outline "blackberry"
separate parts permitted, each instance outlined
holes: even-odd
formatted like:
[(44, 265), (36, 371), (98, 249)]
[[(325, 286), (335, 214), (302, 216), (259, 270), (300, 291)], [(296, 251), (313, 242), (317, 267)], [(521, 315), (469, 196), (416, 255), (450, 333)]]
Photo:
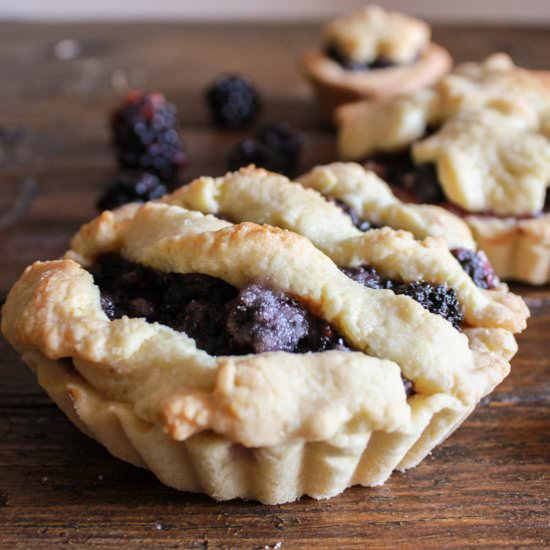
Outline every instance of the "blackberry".
[(229, 314), (227, 322), (227, 330), (235, 344), (245, 350), (251, 350), (256, 353), (275, 351), (283, 351), (292, 352), (296, 350), (301, 340), (307, 336), (310, 330), (310, 321), (308, 313), (291, 297), (283, 293), (270, 290), (257, 285), (250, 285), (241, 291)]
[(445, 196), (439, 182), (435, 165), (431, 163), (427, 163), (416, 165), (411, 162), (408, 168), (405, 163), (399, 164), (394, 168), (390, 168), (390, 181), (395, 183), (410, 193), (416, 201), (423, 203), (436, 204), (445, 201)]
[(390, 279), (383, 279), (376, 269), (368, 264), (365, 264), (360, 266), (354, 267), (341, 268), (341, 271), (346, 274), (350, 278), (366, 287), (374, 289), (392, 289), (394, 285), (393, 281)]
[(247, 138), (238, 143), (230, 152), (228, 156), (228, 170), (234, 170), (251, 164), (292, 177), (295, 173), (298, 166), (303, 140), (301, 134), (285, 123), (277, 123), (261, 127), (253, 137)]
[(105, 189), (97, 201), (96, 206), (99, 211), (107, 210), (111, 210), (129, 202), (144, 202), (158, 198), (165, 194), (167, 191), (166, 185), (162, 184), (156, 175), (145, 172), (122, 172), (117, 175), (115, 180)]
[(478, 251), (462, 248), (458, 248), (451, 251), (452, 253), (459, 262), (464, 270), (472, 279), (477, 286), (484, 289), (490, 289), (494, 288), (499, 284), (499, 280), (495, 272), (486, 255), (483, 251)]
[(284, 167), (280, 157), (271, 151), (264, 145), (251, 138), (246, 138), (235, 145), (229, 153), (227, 157), (227, 164), (228, 170), (233, 171), (238, 170), (239, 168), (253, 164), (271, 171), (278, 172)]
[(176, 110), (173, 104), (167, 102), (163, 95), (159, 93), (145, 94), (134, 90), (128, 94), (124, 102), (113, 114), (111, 121), (112, 136), (118, 162), (120, 166), (124, 168), (144, 170), (155, 174), (164, 181), (171, 182), (175, 180), (179, 170), (185, 165), (187, 158), (178, 134), (178, 127), (176, 117)]
[(350, 350), (344, 340), (328, 323), (314, 315), (290, 295), (254, 284), (239, 290), (221, 279), (198, 273), (183, 274), (162, 272), (127, 260), (116, 254), (107, 254), (97, 258), (89, 269), (101, 291), (101, 305), (107, 316), (112, 320), (126, 315), (130, 317), (144, 317), (150, 322), (159, 322), (194, 338), (197, 346), (212, 355), (238, 355), (271, 351), (287, 351), (296, 353), (319, 352), (332, 349), (345, 351)]
[(251, 81), (247, 77), (236, 74), (226, 74), (218, 77), (206, 92), (206, 99), (210, 110), (213, 123), (219, 127), (232, 130), (241, 130), (249, 127), (257, 117), (260, 109), (260, 98)]
[(404, 283), (396, 286), (393, 291), (397, 294), (402, 294), (412, 298), (429, 311), (440, 315), (448, 321), (457, 329), (459, 329), (463, 319), (463, 315), (455, 290), (444, 285), (433, 285), (427, 282), (415, 282), (411, 283)]
[(328, 199), (335, 204), (347, 214), (350, 218), (354, 226), (363, 232), (378, 227), (371, 223), (366, 220), (360, 218), (358, 212), (353, 208), (343, 201), (338, 199), (330, 198)]
[(255, 135), (257, 141), (263, 144), (271, 151), (281, 157), (283, 164), (283, 168), (279, 171), (286, 174), (293, 174), (297, 169), (303, 142), (303, 136), (297, 131), (284, 122), (281, 122), (262, 126), (258, 129)]
[(299, 351), (304, 352), (320, 352), (329, 350), (350, 351), (350, 349), (343, 338), (327, 323), (320, 319), (315, 319), (315, 322), (310, 324), (310, 330), (308, 335), (300, 344)]
[(208, 301), (191, 300), (190, 302), (183, 306), (177, 318), (179, 320), (174, 323), (173, 317), (170, 325), (177, 330), (185, 332), (189, 336), (193, 338), (198, 348), (203, 350), (212, 355), (227, 355), (234, 354), (231, 348), (231, 343), (226, 330), (225, 326), (227, 318), (227, 307), (219, 303)]
[(417, 164), (416, 173), (414, 179), (414, 186), (412, 190), (416, 198), (423, 203), (430, 203), (434, 204), (443, 202), (445, 200), (445, 196), (439, 181), (435, 165), (431, 163)]

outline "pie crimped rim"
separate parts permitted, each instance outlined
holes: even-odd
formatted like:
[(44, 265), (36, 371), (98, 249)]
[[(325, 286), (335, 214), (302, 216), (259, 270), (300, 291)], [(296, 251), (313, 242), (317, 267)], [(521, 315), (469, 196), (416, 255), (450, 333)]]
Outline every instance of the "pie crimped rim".
[[(463, 335), (438, 316), (429, 313), (413, 300), (384, 291), (366, 289), (346, 277), (321, 250), (303, 237), (289, 231), (248, 223), (235, 224), (160, 202), (106, 212), (81, 229), (65, 259), (32, 264), (11, 291), (3, 309), (2, 331), (36, 373), (40, 382), (78, 427), (104, 444), (113, 454), (140, 466), (147, 466), (165, 483), (186, 490), (207, 492), (216, 498), (253, 498), (272, 503), (292, 500), (305, 493), (317, 497), (329, 496), (356, 482), (367, 485), (382, 483), (394, 469), (413, 466), (468, 415), (477, 401), (505, 377), (516, 346), (511, 331), (497, 326), (467, 328)], [(99, 290), (84, 267), (98, 254), (119, 251), (127, 258), (163, 270), (203, 273), (218, 276), (239, 287), (251, 281), (261, 281), (308, 301), (319, 316), (334, 324), (359, 349), (374, 351), (385, 359), (359, 352), (333, 352), (299, 355), (278, 352), (238, 357), (213, 357), (196, 348), (192, 339), (167, 327), (137, 319), (125, 318), (109, 321), (101, 308)], [(399, 373), (410, 374), (418, 393), (407, 401)], [(387, 331), (401, 331), (401, 343), (388, 337)]]

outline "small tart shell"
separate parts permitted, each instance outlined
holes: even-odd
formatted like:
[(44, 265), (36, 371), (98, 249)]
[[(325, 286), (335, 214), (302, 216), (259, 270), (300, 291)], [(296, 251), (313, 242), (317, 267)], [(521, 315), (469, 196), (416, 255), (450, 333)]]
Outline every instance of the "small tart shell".
[(318, 99), (321, 114), (325, 120), (334, 123), (333, 114), (337, 107), (343, 104), (363, 99), (374, 99), (408, 93), (433, 84), (443, 76), (450, 68), (452, 64), (452, 60), (448, 52), (441, 46), (432, 42), (426, 46), (414, 64), (386, 68), (362, 71), (352, 71), (342, 68), (339, 64), (328, 57), (322, 51), (309, 51), (304, 54), (302, 60), (302, 68), (305, 75), (315, 89)]
[[(238, 497), (273, 504), (295, 500), (305, 493), (315, 498), (331, 497), (352, 484), (379, 485), (395, 470), (412, 467), (461, 424), (483, 396), (490, 392), (509, 373), (509, 362), (517, 349), (512, 331), (522, 330), (527, 312), (520, 299), (507, 292), (472, 294), (465, 279), (463, 292), (473, 300), (472, 320), (479, 315), (482, 323), (459, 331), (406, 296), (365, 288), (345, 276), (325, 252), (301, 235), (271, 226), (248, 223), (234, 224), (172, 204), (184, 198), (176, 194), (160, 202), (126, 206), (103, 214), (79, 230), (65, 259), (32, 264), (13, 287), (2, 310), (2, 332), (37, 376), (39, 383), (77, 426), (123, 460), (151, 470), (165, 484), (185, 491), (204, 492), (221, 501)], [(118, 252), (128, 259), (165, 271), (182, 273), (197, 272), (219, 277), (239, 288), (256, 281), (295, 296), (337, 329), (358, 352), (333, 351), (308, 354), (270, 353), (216, 358), (197, 348), (193, 339), (164, 325), (126, 317), (110, 321), (101, 308), (100, 293), (86, 267), (99, 253)], [(399, 256), (419, 254), (412, 264), (413, 271), (432, 264), (446, 249), (442, 240), (417, 245), (409, 234), (387, 231), (373, 232), (374, 243), (346, 237), (339, 253), (359, 260), (363, 250), (375, 245), (379, 263), (391, 270), (402, 270)], [(407, 399), (400, 375), (413, 380), (416, 394)], [(327, 204), (341, 219), (341, 230), (355, 231), (335, 205)], [(215, 206), (216, 193), (194, 196)], [(327, 203), (315, 192), (287, 182), (310, 196)], [(204, 177), (196, 187), (216, 191)], [(458, 264), (449, 258), (452, 277)]]

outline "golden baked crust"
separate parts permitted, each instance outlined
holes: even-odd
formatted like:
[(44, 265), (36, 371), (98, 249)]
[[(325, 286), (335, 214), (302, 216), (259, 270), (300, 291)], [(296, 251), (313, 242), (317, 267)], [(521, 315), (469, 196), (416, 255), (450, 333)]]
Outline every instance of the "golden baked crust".
[(413, 62), (418, 54), (429, 43), (431, 31), (428, 25), (424, 22), (409, 16), (399, 13), (386, 11), (378, 6), (369, 5), (351, 14), (338, 18), (328, 23), (323, 30), (323, 41), (326, 46), (332, 45), (349, 58), (359, 62), (369, 63), (381, 56), (399, 64)]
[(367, 219), (374, 224), (409, 231), (418, 239), (429, 237), (443, 237), (450, 249), (461, 247), (471, 249), (477, 248), (467, 225), (459, 218), (443, 208), (431, 205), (404, 203), (395, 196), (388, 185), (373, 172), (356, 163), (335, 162), (327, 165), (317, 166), (296, 180), (302, 185), (314, 189), (326, 196), (341, 200), (353, 208), (362, 219)]
[[(180, 489), (205, 492), (219, 499), (254, 498), (268, 503), (285, 502), (306, 493), (318, 498), (330, 496), (355, 483), (370, 485), (382, 483), (394, 469), (413, 466), (468, 415), (474, 405), (506, 376), (516, 346), (512, 332), (523, 329), (527, 312), (522, 300), (503, 289), (474, 295), (453, 264), (447, 268), (463, 295), (471, 326), (462, 333), (406, 296), (365, 288), (344, 275), (326, 253), (296, 233), (266, 225), (229, 222), (180, 207), (185, 192), (213, 206), (232, 192), (203, 185), (208, 193), (196, 193), (208, 178), (204, 178), (161, 202), (126, 206), (114, 212), (105, 212), (81, 229), (64, 259), (30, 265), (10, 292), (3, 309), (2, 332), (37, 374), (39, 382), (79, 428), (105, 445), (112, 453), (139, 466), (150, 468), (163, 482)], [(297, 297), (338, 330), (358, 352), (335, 351), (298, 355), (281, 352), (216, 358), (196, 348), (194, 340), (163, 325), (125, 317), (110, 322), (101, 307), (99, 290), (84, 267), (106, 252), (120, 252), (125, 258), (164, 271), (183, 273), (197, 272), (219, 277), (239, 288), (256, 281)], [(372, 254), (392, 274), (404, 270), (399, 258), (414, 247), (411, 274), (418, 273), (447, 249), (442, 241), (429, 240), (417, 245), (410, 235), (389, 230), (373, 231), (374, 243), (360, 235), (333, 242), (334, 254), (350, 265)], [(416, 394), (407, 400), (401, 380), (401, 372), (414, 382)], [(320, 195), (290, 182), (311, 197)], [(265, 179), (271, 176), (264, 171), (256, 171)], [(384, 253), (388, 246), (399, 248)]]

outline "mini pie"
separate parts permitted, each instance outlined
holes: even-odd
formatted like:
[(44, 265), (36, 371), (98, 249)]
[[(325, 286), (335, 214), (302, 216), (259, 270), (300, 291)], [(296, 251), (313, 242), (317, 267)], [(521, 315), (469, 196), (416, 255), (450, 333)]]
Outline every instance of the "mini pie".
[(272, 504), (295, 500), (303, 495), (326, 499), (355, 484), (380, 485), (396, 470), (412, 468), (467, 417), (478, 402), (506, 376), (517, 347), (513, 334), (524, 329), (528, 311), (523, 301), (501, 284), (488, 291), (477, 286), (439, 237), (416, 241), (410, 233), (385, 227), (361, 232), (344, 210), (315, 191), (265, 171), (248, 168), (221, 178), (201, 178), (156, 202), (129, 205), (104, 213), (80, 229), (64, 259), (32, 264), (12, 288), (3, 309), (2, 332), (36, 374), (41, 386), (82, 431), (102, 443), (114, 456), (150, 470), (165, 484), (182, 490), (206, 493), (219, 500), (241, 497)]
[(550, 184), (550, 89), (548, 76), (516, 67), (507, 55), (495, 54), (482, 63), (464, 63), (432, 88), (383, 101), (359, 102), (342, 107), (338, 112), (340, 155), (346, 159), (363, 160), (397, 188), (404, 199), (439, 204), (462, 216), (472, 231), (479, 246), (485, 251), (499, 276), (535, 284), (544, 284), (550, 281), (550, 216), (547, 212), (547, 188)]
[(329, 22), (323, 30), (323, 49), (305, 52), (302, 61), (304, 73), (315, 89), (318, 96), (321, 112), (327, 120), (331, 120), (334, 109), (339, 105), (360, 99), (385, 97), (414, 91), (434, 83), (451, 67), (452, 61), (446, 49), (430, 41), (430, 27), (423, 21), (398, 13), (386, 11), (378, 6), (370, 5), (354, 13)]

